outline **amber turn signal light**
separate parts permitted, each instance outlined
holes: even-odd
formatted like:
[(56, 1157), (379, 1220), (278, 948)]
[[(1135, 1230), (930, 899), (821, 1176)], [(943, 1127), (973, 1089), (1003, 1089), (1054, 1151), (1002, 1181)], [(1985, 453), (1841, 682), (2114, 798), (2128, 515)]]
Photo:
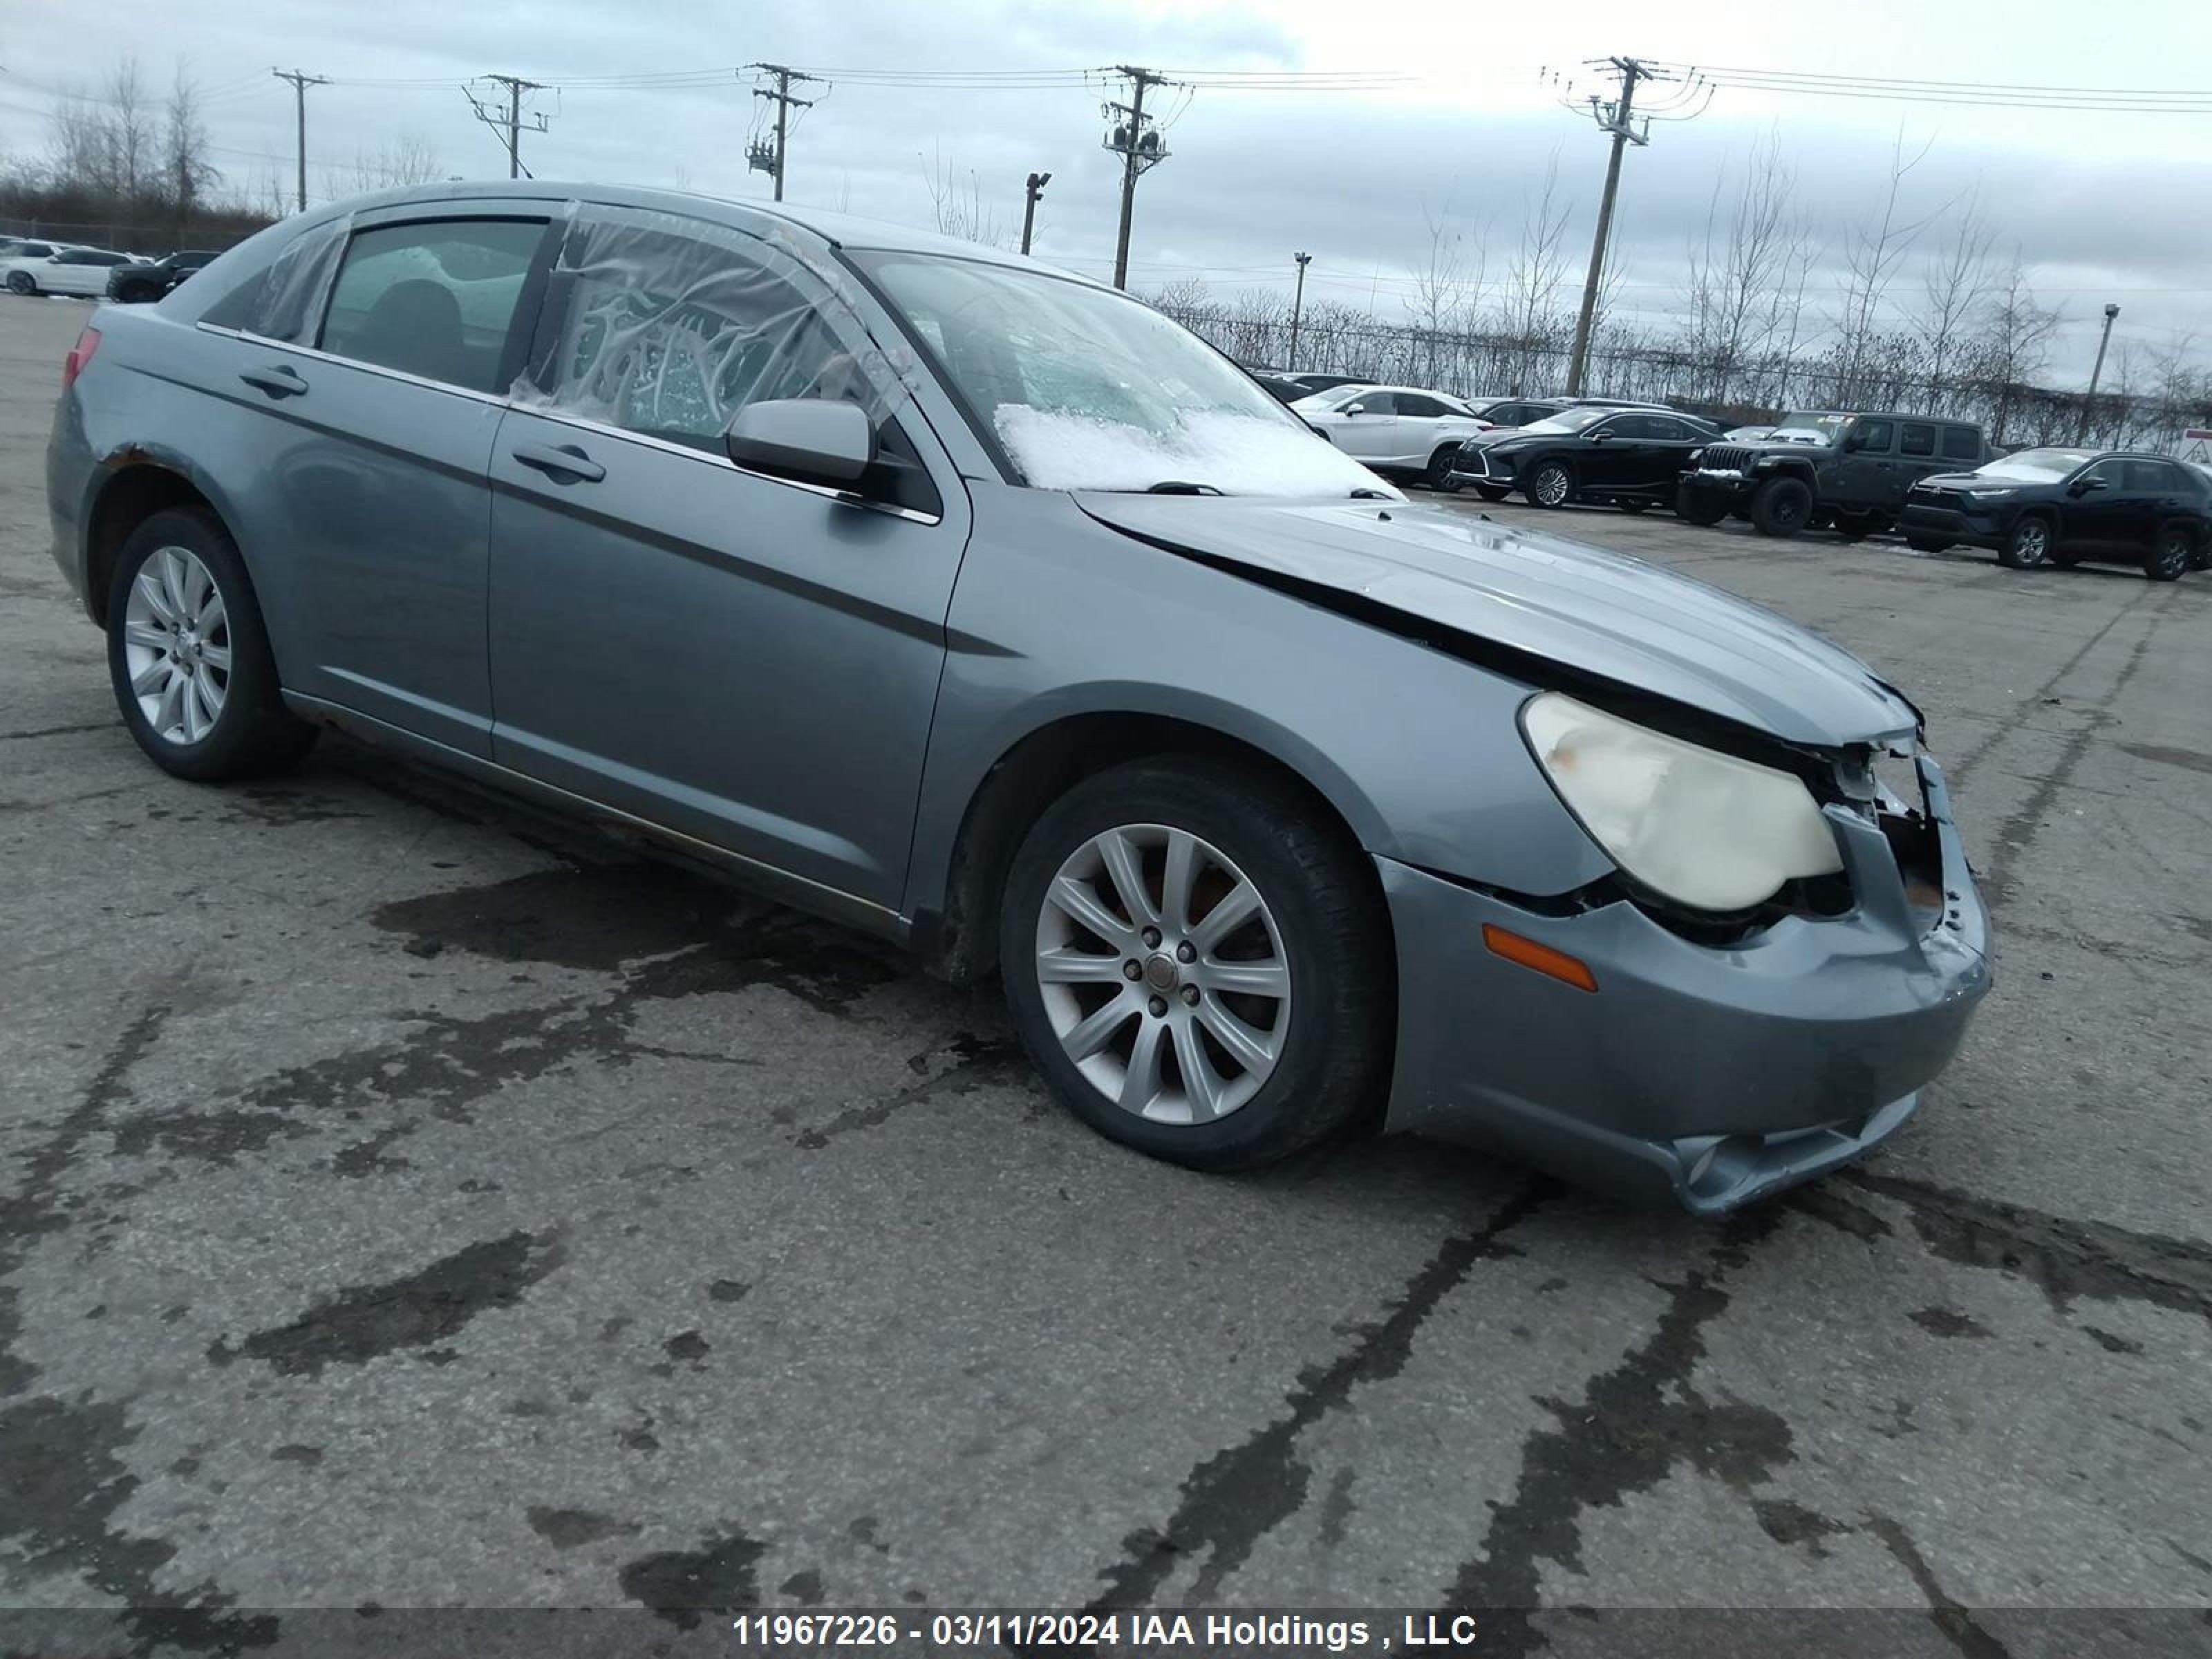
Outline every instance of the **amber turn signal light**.
[(1487, 922), (1482, 927), (1483, 942), (1490, 951), (1509, 961), (1562, 981), (1586, 992), (1595, 993), (1598, 988), (1593, 973), (1584, 963), (1567, 954)]

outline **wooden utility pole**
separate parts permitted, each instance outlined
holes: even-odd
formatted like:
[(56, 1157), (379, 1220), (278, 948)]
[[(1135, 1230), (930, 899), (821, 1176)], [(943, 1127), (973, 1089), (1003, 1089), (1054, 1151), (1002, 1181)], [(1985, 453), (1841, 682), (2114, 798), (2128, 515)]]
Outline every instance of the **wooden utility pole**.
[(1570, 359), (1565, 389), (1570, 397), (1582, 393), (1589, 341), (1603, 270), (1625, 148), (1632, 143), (1642, 147), (1649, 142), (1649, 126), (1638, 132), (1630, 123), (1637, 83), (1652, 74), (1638, 59), (1615, 58), (1609, 60), (1620, 75), (1620, 96), (1610, 104), (1590, 100), (1600, 131), (1611, 134), (1611, 149), (1589, 264)]
[(775, 89), (756, 88), (754, 96), (772, 100), (776, 106), (775, 147), (771, 155), (757, 143), (748, 154), (749, 167), (771, 173), (775, 201), (784, 199), (789, 133), (788, 115), (792, 107), (811, 107), (815, 100), (793, 96), (790, 88), (795, 83), (818, 83), (820, 77), (807, 75), (777, 64), (755, 63), (744, 67), (761, 71), (775, 79)]
[(295, 93), (297, 173), (295, 210), (303, 211), (307, 204), (305, 91), (309, 85), (328, 84), (327, 77), (308, 75), (296, 69), (289, 72), (272, 69), (272, 76), (293, 83)]
[(509, 156), (509, 179), (530, 176), (520, 156), (520, 133), (526, 130), (542, 133), (548, 130), (546, 118), (542, 111), (537, 113), (532, 125), (526, 128), (522, 119), (521, 101), (525, 94), (543, 89), (543, 84), (504, 74), (489, 74), (481, 79), (507, 89), (506, 108), (502, 114), (495, 106), (489, 109), (471, 88), (463, 87), (478, 119), (495, 131), (503, 133), (502, 143)]
[(1111, 124), (1102, 146), (1124, 158), (1114, 286), (1126, 289), (1136, 179), (1169, 155), (1155, 121), (1144, 113), (1145, 95), (1149, 87), (1176, 84), (1158, 73), (1139, 66), (1117, 65), (1115, 71), (1128, 79), (1133, 88), (1130, 103), (1109, 102), (1102, 112)]
[(1297, 252), (1293, 256), (1297, 268), (1292, 317), (1285, 373), (1295, 373), (1302, 313), (1303, 288), (1307, 267), (1312, 256), (1308, 252)]

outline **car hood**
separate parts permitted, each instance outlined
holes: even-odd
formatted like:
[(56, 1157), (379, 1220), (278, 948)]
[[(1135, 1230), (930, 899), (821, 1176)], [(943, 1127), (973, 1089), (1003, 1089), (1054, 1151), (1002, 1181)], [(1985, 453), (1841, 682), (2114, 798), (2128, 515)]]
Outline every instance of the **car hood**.
[(1910, 735), (1919, 725), (1913, 705), (1851, 654), (1774, 612), (1647, 562), (1544, 533), (1511, 529), (1455, 512), (1407, 504), (1080, 494), (1075, 501), (1090, 517), (1127, 535), (1230, 568), (1287, 579), (1647, 692), (1800, 744), (1832, 748)]
[(2008, 489), (2033, 487), (2039, 481), (2029, 479), (2012, 479), (1993, 478), (1972, 471), (1960, 471), (1929, 475), (1915, 481), (1911, 488), (1916, 489), (1927, 488), (1958, 490), (1971, 488), (1991, 489), (2001, 488)]

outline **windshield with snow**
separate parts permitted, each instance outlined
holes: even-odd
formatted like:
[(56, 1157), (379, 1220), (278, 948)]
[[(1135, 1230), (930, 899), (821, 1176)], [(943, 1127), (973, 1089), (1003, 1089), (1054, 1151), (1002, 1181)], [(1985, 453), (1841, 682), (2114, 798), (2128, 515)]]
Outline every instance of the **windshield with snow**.
[(1522, 434), (1569, 434), (1578, 433), (1620, 410), (1614, 408), (1600, 406), (1570, 409), (1522, 428)]
[(1150, 307), (1115, 292), (1030, 270), (965, 259), (900, 252), (854, 253), (982, 427), (996, 439), (1027, 485), (1048, 489), (1143, 490), (1177, 483), (1230, 494), (1339, 496), (1382, 487), (1374, 475), (1320, 437), (1211, 347)]
[(1977, 476), (2008, 480), (2046, 482), (2060, 480), (2092, 458), (2095, 451), (2073, 448), (2040, 448), (2020, 452), (1987, 463), (1975, 470)]
[(1852, 417), (1845, 414), (1815, 412), (1791, 412), (1783, 417), (1770, 435), (1768, 441), (1834, 445)]

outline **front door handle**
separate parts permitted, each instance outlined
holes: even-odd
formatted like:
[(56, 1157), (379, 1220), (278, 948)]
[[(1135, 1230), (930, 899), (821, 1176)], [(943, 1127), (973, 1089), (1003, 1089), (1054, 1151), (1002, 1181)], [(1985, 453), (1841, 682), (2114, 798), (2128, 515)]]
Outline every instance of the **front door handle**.
[(240, 380), (277, 398), (304, 394), (308, 391), (307, 384), (296, 370), (286, 364), (269, 368), (251, 369), (241, 372)]
[(606, 476), (605, 467), (592, 461), (581, 448), (573, 445), (552, 446), (523, 443), (510, 452), (514, 461), (549, 475), (556, 483), (601, 481)]

